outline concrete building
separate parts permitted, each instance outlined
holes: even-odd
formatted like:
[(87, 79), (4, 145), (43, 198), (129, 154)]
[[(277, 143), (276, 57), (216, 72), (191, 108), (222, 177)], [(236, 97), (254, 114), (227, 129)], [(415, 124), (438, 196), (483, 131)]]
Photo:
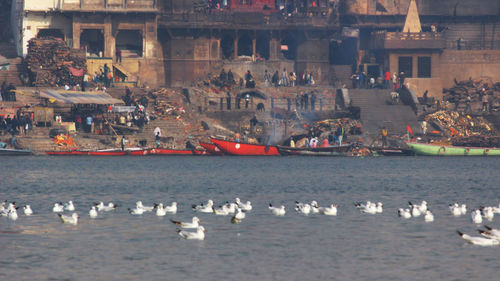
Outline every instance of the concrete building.
[[(411, 89), (419, 96), (428, 89), (431, 96), (439, 96), (442, 88), (453, 86), (453, 80), (487, 77), (493, 81), (500, 81), (500, 2), (496, 0), (442, 0), (438, 2), (429, 0), (247, 0), (209, 1), (197, 0), (13, 0), (12, 23), (18, 54), (24, 56), (27, 51), (27, 42), (31, 37), (51, 35), (63, 39), (75, 48), (85, 49), (90, 59), (98, 66), (101, 60), (114, 61), (115, 70), (140, 84), (177, 86), (190, 84), (210, 73), (217, 73), (223, 68), (230, 69), (241, 77), (249, 69), (259, 80), (266, 69), (271, 72), (295, 71), (299, 75), (304, 72), (312, 73), (317, 84), (337, 86), (348, 84), (353, 71), (365, 70), (375, 77), (385, 70), (398, 73), (405, 72)], [(123, 61), (116, 63), (116, 49), (121, 50)], [(420, 29), (414, 27), (418, 19)], [(410, 25), (404, 30), (405, 21)]]

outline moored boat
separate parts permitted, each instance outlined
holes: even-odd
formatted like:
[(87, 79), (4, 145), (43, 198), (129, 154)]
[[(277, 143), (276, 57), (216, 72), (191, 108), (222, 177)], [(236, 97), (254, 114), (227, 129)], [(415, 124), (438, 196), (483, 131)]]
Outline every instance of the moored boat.
[(407, 148), (391, 147), (371, 147), (370, 149), (372, 152), (374, 156), (412, 156), (416, 154), (412, 151), (413, 150)]
[(242, 143), (233, 141), (223, 140), (215, 138), (211, 138), (211, 141), (224, 153), (229, 155), (260, 156), (273, 156), (280, 155), (276, 146), (272, 146), (257, 144)]
[(200, 140), (199, 144), (208, 152), (213, 155), (221, 155), (225, 154), (213, 143), (207, 142), (201, 142)]
[(281, 146), (277, 146), (278, 150), (281, 155), (296, 155), (319, 156), (345, 156), (352, 146), (352, 144), (343, 144), (341, 145), (337, 145), (325, 147), (299, 147)]
[(4, 148), (0, 148), (0, 156), (18, 156), (31, 155), (33, 154), (31, 150), (27, 149), (18, 149)]
[(183, 149), (176, 149), (158, 148), (154, 148), (150, 150), (150, 155), (192, 155), (194, 154), (193, 150)]
[(408, 147), (417, 155), (436, 156), (500, 156), (500, 148), (476, 147), (470, 147), (447, 145), (435, 144), (431, 144), (411, 142), (407, 142)]

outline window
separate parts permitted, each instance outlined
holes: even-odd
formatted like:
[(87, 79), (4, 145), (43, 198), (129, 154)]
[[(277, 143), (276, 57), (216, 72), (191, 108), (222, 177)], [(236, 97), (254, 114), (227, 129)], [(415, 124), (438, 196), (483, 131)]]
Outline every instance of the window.
[(400, 56), (398, 59), (398, 68), (400, 73), (404, 71), (405, 77), (413, 77), (412, 72), (412, 57), (410, 56)]
[(430, 78), (431, 76), (431, 57), (427, 56), (424, 56), (420, 57), (419, 55), (418, 60), (418, 77), (421, 78)]

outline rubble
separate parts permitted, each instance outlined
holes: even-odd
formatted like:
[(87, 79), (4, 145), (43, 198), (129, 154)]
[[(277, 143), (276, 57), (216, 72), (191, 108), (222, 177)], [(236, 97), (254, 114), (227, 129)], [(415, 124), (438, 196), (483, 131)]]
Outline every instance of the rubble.
[(54, 37), (46, 37), (44, 38), (33, 38), (28, 43), (28, 53), (24, 62), (29, 74), (33, 86), (48, 86), (75, 85), (80, 83), (82, 78), (73, 76), (70, 71), (70, 67), (79, 70), (86, 69), (86, 57), (84, 51), (72, 49), (62, 40)]
[(453, 103), (466, 103), (468, 95), (469, 97), (470, 95), (471, 101), (481, 101), (482, 94), (493, 94), (493, 92), (500, 92), (500, 82), (493, 84), (490, 79), (485, 78), (483, 79), (473, 80), (471, 79), (459, 82), (455, 78), (455, 85), (451, 88), (443, 89), (443, 100)]

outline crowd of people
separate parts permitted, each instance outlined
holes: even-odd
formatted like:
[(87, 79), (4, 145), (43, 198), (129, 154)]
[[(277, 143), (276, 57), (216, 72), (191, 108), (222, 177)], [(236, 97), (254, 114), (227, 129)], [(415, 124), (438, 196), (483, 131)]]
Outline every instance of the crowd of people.
[(7, 81), (3, 81), (0, 90), (0, 101), (16, 101), (16, 96), (14, 91), (16, 90), (16, 87), (11, 83), (10, 82), (8, 86), (6, 82)]
[(298, 85), (304, 86), (305, 85), (313, 85), (316, 83), (313, 76), (312, 72), (305, 71), (301, 73), (298, 77), (295, 71), (287, 72), (286, 68), (284, 68), (280, 76), (277, 69), (271, 77), (270, 73), (265, 69), (264, 78), (264, 82), (266, 87), (270, 87), (271, 85), (277, 87), (294, 87)]
[(395, 72), (392, 73), (387, 71), (381, 74), (377, 77), (373, 75), (370, 75), (365, 72), (359, 72), (355, 73), (351, 76), (352, 84), (352, 88), (369, 89), (389, 89), (396, 90), (405, 86), (405, 80), (406, 76), (404, 72), (401, 72), (398, 74)]
[(0, 135), (10, 134), (13, 135), (27, 135), (29, 131), (33, 130), (33, 115), (29, 114), (18, 111), (14, 116), (8, 115), (5, 117), (0, 115)]

